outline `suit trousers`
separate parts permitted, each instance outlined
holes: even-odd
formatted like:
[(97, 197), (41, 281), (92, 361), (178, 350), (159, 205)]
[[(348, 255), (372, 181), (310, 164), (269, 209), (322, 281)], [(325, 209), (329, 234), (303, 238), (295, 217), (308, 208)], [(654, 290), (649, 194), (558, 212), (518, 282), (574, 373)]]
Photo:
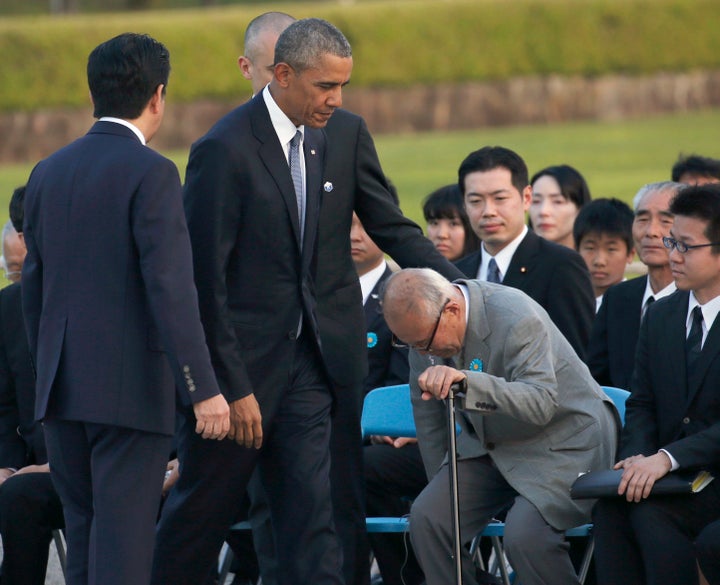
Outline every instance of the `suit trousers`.
[(715, 521), (704, 528), (696, 540), (695, 546), (698, 563), (705, 577), (710, 585), (720, 585), (720, 521)]
[(204, 582), (216, 561), (218, 552), (229, 528), (240, 513), (248, 483), (256, 467), (269, 503), (278, 566), (277, 579), (281, 585), (336, 585), (344, 583), (341, 576), (342, 555), (333, 520), (329, 479), (330, 459), (329, 452), (331, 395), (315, 344), (303, 333), (294, 345), (290, 380), (287, 387), (272, 389), (279, 392), (274, 413), (264, 412), (264, 440), (261, 450), (245, 448), (230, 440), (206, 441), (194, 432), (195, 420), (190, 411), (186, 413), (178, 435), (178, 455), (180, 462), (180, 478), (168, 496), (159, 521), (152, 583), (156, 585), (196, 585)]
[(44, 423), (52, 479), (62, 502), (66, 526), (67, 554), (66, 583), (72, 585), (143, 585), (149, 584), (152, 564), (155, 523), (160, 502), (163, 479), (171, 446), (171, 436), (106, 425), (54, 419), (47, 419)]
[[(383, 443), (364, 446), (365, 480), (367, 499), (367, 515), (378, 517), (396, 517), (408, 514), (411, 500), (417, 497), (427, 484), (427, 477), (417, 443), (411, 443), (399, 448)], [(418, 585), (424, 581), (424, 577), (406, 534), (369, 534), (372, 549), (385, 585)]]
[[(504, 508), (511, 506), (506, 517), (504, 545), (508, 558), (523, 585), (567, 585), (580, 584), (568, 554), (569, 546), (562, 531), (557, 530), (547, 524), (537, 509), (510, 486), (487, 456), (477, 458), (458, 461), (458, 486), (460, 502), (460, 530), (463, 544), (467, 544)], [(410, 530), (412, 543), (426, 577), (427, 585), (446, 585), (454, 581), (453, 540), (449, 475), (449, 469), (445, 463), (411, 507)], [(463, 548), (462, 570), (464, 584), (469, 585), (477, 583), (473, 566), (467, 550)]]
[[(363, 478), (362, 441), (360, 422), (362, 405), (361, 388), (334, 388), (335, 399), (331, 416), (332, 427), (330, 443), (331, 461), (330, 477), (334, 520), (343, 555), (343, 573), (346, 585), (368, 585), (370, 580), (369, 563), (369, 549), (365, 521), (365, 498)], [(252, 526), (253, 540), (264, 585), (278, 585), (277, 573), (278, 567), (273, 540), (272, 525), (266, 496), (256, 473), (248, 486), (251, 502), (249, 518)]]
[(598, 585), (614, 585), (618, 583), (657, 585), (696, 585), (698, 577), (693, 542), (704, 527), (720, 517), (720, 484), (716, 479), (699, 493), (687, 495), (659, 496), (651, 497), (638, 503), (629, 503), (623, 498), (600, 499), (593, 508), (595, 544), (595, 565)]
[(0, 486), (0, 532), (3, 550), (2, 573), (0, 579), (1, 585), (44, 585), (46, 576), (49, 551), (53, 530), (63, 528), (64, 524), (62, 505), (51, 480), (50, 473), (29, 473), (12, 476)]

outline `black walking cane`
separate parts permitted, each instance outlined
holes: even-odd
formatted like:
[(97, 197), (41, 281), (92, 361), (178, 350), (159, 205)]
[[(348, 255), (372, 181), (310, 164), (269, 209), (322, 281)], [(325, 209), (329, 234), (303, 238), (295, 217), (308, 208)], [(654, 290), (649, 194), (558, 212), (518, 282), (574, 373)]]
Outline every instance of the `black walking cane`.
[(462, 546), (460, 530), (459, 511), (458, 475), (457, 462), (456, 426), (455, 407), (455, 399), (463, 397), (467, 386), (467, 380), (452, 384), (446, 400), (447, 410), (448, 453), (450, 480), (452, 525), (453, 531), (453, 552), (455, 564), (456, 585), (463, 585), (462, 566)]

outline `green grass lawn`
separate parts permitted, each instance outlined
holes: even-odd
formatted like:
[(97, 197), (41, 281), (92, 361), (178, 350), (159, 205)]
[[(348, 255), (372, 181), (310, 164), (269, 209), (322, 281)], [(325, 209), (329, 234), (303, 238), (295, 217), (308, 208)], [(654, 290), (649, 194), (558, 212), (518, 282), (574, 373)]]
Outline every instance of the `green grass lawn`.
[[(617, 197), (629, 203), (639, 187), (646, 183), (669, 179), (671, 167), (680, 152), (700, 154), (720, 158), (720, 110), (609, 123), (581, 123), (493, 128), (460, 132), (377, 136), (376, 143), (385, 172), (397, 186), (404, 212), (416, 221), (422, 222), (420, 207), (423, 197), (439, 186), (456, 181), (456, 172), (460, 162), (468, 153), (485, 145), (501, 145), (514, 149), (525, 158), (531, 174), (545, 166), (566, 163), (576, 167), (587, 178), (593, 197)], [(0, 166), (0, 222), (7, 220), (7, 203), (14, 187), (26, 181), (32, 165)], [(182, 176), (187, 156), (186, 151), (166, 152), (180, 167)]]

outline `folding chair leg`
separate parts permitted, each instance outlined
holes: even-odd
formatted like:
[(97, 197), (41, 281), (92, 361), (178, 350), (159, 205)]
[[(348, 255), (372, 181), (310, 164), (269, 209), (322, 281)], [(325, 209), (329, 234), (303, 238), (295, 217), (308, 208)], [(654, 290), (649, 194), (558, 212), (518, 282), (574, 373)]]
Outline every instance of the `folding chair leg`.
[(588, 538), (588, 541), (582, 561), (578, 575), (579, 580), (581, 584), (584, 584), (588, 573), (594, 550), (594, 538), (591, 534)]
[(58, 529), (52, 531), (52, 536), (56, 547), (59, 563), (64, 577), (66, 577), (66, 547), (64, 535), (62, 531)]
[(222, 547), (219, 558), (219, 572), (218, 585), (224, 585), (230, 570), (234, 557), (234, 553), (227, 543), (225, 542)]

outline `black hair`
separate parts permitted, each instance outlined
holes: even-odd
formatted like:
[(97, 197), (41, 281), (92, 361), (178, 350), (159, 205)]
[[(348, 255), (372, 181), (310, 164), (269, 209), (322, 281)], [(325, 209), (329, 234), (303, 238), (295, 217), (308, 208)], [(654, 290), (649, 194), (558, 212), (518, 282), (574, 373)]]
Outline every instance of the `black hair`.
[(681, 154), (672, 168), (671, 176), (673, 181), (678, 182), (684, 174), (689, 173), (696, 176), (716, 179), (720, 180), (720, 160), (715, 159), (694, 154), (685, 156)]
[(95, 118), (110, 116), (130, 120), (136, 119), (140, 116), (159, 86), (163, 85), (163, 95), (167, 87), (170, 69), (169, 53), (165, 46), (148, 35), (131, 33), (124, 33), (101, 44), (92, 51), (88, 58), (87, 71), (88, 82), (93, 101)]
[(625, 243), (628, 251), (633, 249), (632, 227), (634, 216), (632, 209), (625, 203), (617, 199), (602, 198), (591, 201), (581, 209), (574, 222), (573, 233), (576, 249), (580, 248), (581, 241), (586, 235), (594, 233), (607, 235), (621, 238)]
[(498, 146), (487, 146), (469, 154), (460, 165), (458, 172), (458, 184), (463, 195), (465, 191), (464, 179), (467, 175), (474, 172), (485, 172), (500, 168), (505, 168), (510, 171), (512, 184), (522, 196), (523, 191), (528, 185), (528, 172), (526, 164), (520, 156), (512, 150)]
[(465, 237), (462, 255), (463, 257), (479, 249), (481, 242), (471, 227), (469, 219), (464, 206), (463, 196), (457, 184), (450, 184), (435, 190), (426, 197), (423, 203), (423, 214), (426, 222), (439, 219), (460, 219), (464, 229)]
[(9, 214), (11, 222), (16, 231), (19, 233), (23, 231), (24, 213), (24, 199), (26, 187), (24, 186), (20, 186), (15, 189), (11, 197), (9, 205)]
[[(688, 186), (680, 190), (670, 203), (670, 212), (675, 215), (690, 217), (709, 222), (704, 233), (710, 242), (720, 243), (720, 183), (707, 183), (709, 184)], [(720, 254), (720, 244), (711, 247), (712, 254)]]
[(585, 205), (591, 201), (591, 196), (589, 188), (583, 176), (574, 168), (565, 164), (547, 167), (535, 173), (529, 181), (532, 186), (537, 180), (543, 176), (549, 176), (555, 179), (560, 187), (560, 191), (564, 198), (574, 203), (579, 210)]

